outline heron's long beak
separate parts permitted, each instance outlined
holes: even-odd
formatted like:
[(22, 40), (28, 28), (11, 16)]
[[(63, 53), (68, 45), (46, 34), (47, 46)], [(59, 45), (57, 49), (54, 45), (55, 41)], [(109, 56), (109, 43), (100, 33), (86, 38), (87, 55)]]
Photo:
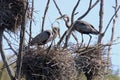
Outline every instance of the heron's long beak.
[(56, 19), (57, 20), (61, 19), (65, 16), (64, 15), (61, 16)]

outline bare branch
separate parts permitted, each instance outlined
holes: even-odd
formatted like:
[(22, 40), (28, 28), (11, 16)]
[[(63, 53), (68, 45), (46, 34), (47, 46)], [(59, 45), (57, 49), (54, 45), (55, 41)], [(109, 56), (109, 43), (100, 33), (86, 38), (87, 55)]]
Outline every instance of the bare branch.
[[(58, 40), (57, 47), (61, 44), (61, 43), (66, 35), (67, 31), (68, 30), (66, 30), (59, 41)], [(58, 11), (61, 16), (63, 15), (61, 11), (60, 10), (60, 9), (57, 4), (55, 0), (53, 0), (54, 3)], [(65, 22), (66, 23), (65, 19), (63, 19)], [(65, 25), (68, 27), (70, 26)]]
[(80, 0), (78, 0), (74, 8), (73, 9), (71, 17), (71, 24), (73, 24), (75, 11), (77, 8), (80, 2)]
[(103, 25), (103, 21), (104, 9), (104, 0), (102, 0), (100, 1), (100, 5), (99, 18), (99, 32), (100, 34), (98, 38), (98, 43), (101, 43), (103, 36), (101, 33), (102, 33)]
[(118, 0), (115, 0), (115, 4), (116, 4), (114, 9), (115, 9), (115, 13), (116, 13), (115, 18), (113, 20), (112, 32), (110, 42), (110, 46), (108, 48), (107, 60), (108, 62), (107, 61), (108, 65), (107, 68), (107, 72), (109, 72), (110, 62), (109, 63), (110, 59), (111, 47), (113, 43), (114, 39), (114, 35), (117, 19), (118, 21), (118, 14), (116, 12), (118, 10)]
[(78, 20), (80, 20), (86, 16), (90, 11), (91, 9), (92, 11), (92, 7), (93, 8), (98, 4), (99, 0), (97, 0), (92, 6), (92, 0), (90, 0), (89, 6), (88, 9), (83, 15), (78, 18)]
[(64, 38), (67, 32), (67, 29), (62, 36), (57, 44), (57, 47), (60, 45)]
[(5, 30), (4, 32), (6, 32), (12, 39), (18, 43), (18, 40), (10, 34), (10, 32)]
[(9, 65), (8, 67), (8, 62), (4, 52), (3, 49), (2, 41), (3, 31), (4, 30), (0, 29), (0, 53), (4, 64), (7, 69), (7, 71), (9, 75), (11, 80), (15, 80), (14, 75), (14, 73), (11, 67)]
[(50, 0), (48, 0), (47, 5), (46, 3), (46, 8), (45, 9), (43, 18), (42, 23), (42, 27), (41, 32), (45, 31), (44, 30), (44, 26), (46, 14), (48, 10), (49, 6)]
[(60, 15), (62, 16), (62, 11), (61, 13), (60, 9), (57, 4), (55, 0), (53, 0), (54, 3)]
[(30, 32), (29, 39), (29, 43), (30, 43), (32, 36), (31, 38), (32, 34), (32, 21), (33, 17), (34, 5), (34, 0), (32, 0), (32, 4), (31, 15), (30, 25), (29, 32)]
[[(8, 67), (4, 66), (0, 69), (1, 70), (2, 70)], [(16, 62), (16, 61), (13, 62), (8, 65), (9, 66), (10, 66)], [(13, 80), (12, 78), (11, 80)]]
[(17, 58), (17, 64), (16, 77), (18, 80), (20, 80), (21, 76), (20, 73), (21, 75), (21, 70), (23, 57), (23, 50), (24, 42), (25, 28), (25, 18), (26, 12), (28, 8), (28, 1), (26, 1), (26, 5), (24, 10), (22, 14), (23, 15), (22, 18), (21, 29), (20, 34), (20, 38), (19, 51)]
[(17, 53), (12, 46), (8, 38), (4, 35), (3, 36), (4, 38), (7, 42), (10, 48), (15, 54), (16, 56), (17, 54)]
[(120, 4), (119, 6), (111, 18), (107, 25), (107, 28), (106, 26), (104, 33), (103, 31), (103, 36), (105, 34), (109, 26), (113, 19), (116, 15), (120, 8)]

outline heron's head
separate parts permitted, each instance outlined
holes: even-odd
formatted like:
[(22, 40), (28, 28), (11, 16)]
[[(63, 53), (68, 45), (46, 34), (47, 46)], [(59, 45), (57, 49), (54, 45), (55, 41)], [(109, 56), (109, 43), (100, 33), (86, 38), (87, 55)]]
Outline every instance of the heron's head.
[(56, 19), (57, 20), (64, 18), (65, 21), (69, 22), (69, 16), (65, 14), (61, 16)]
[(58, 27), (52, 27), (53, 32), (55, 32), (59, 37), (60, 39), (60, 28)]

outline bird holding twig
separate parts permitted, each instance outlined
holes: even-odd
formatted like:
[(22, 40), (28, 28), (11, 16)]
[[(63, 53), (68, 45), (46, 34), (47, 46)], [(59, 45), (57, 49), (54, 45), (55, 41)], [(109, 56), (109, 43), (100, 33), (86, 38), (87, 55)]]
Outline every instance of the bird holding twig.
[[(81, 33), (82, 37), (82, 42), (80, 46), (80, 48), (84, 40), (83, 38), (83, 34), (85, 34), (89, 35), (90, 38), (87, 46), (88, 47), (90, 43), (92, 36), (89, 34), (95, 34), (96, 35), (100, 33), (93, 27), (94, 26), (89, 23), (85, 21), (79, 20), (79, 19), (74, 22), (73, 23), (72, 27), (73, 25), (72, 30), (72, 31), (76, 31), (75, 30)], [(66, 26), (69, 28), (70, 28), (69, 21), (69, 17), (66, 15), (64, 15), (58, 18), (57, 19), (57, 20), (60, 19), (64, 18)]]

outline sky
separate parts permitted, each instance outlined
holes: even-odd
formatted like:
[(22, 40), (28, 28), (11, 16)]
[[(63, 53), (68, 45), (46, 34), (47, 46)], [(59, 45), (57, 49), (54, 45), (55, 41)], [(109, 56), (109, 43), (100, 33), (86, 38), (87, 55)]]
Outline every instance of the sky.
[[(34, 20), (32, 27), (33, 25), (32, 30), (32, 37), (33, 37), (40, 33), (41, 29), (42, 22), (42, 18), (44, 13), (45, 5), (46, 7), (47, 0), (33, 0), (35, 1), (34, 4), (34, 14), (33, 19), (34, 17), (33, 22)], [(50, 0), (50, 3), (46, 17), (45, 24), (45, 30), (47, 29), (51, 29), (51, 23), (53, 23), (57, 17), (58, 18), (60, 16), (53, 2), (53, 0)], [(98, 31), (99, 29), (99, 4), (91, 10), (88, 15), (83, 18), (83, 20), (88, 22), (92, 24)], [(108, 23), (111, 17), (114, 13), (114, 9), (112, 8), (113, 4), (114, 6), (115, 4), (114, 0), (109, 0), (109, 3), (108, 0), (103, 0), (105, 1), (104, 6), (104, 10), (103, 27), (104, 27), (103, 32)], [(57, 2), (60, 9), (63, 14), (68, 14), (66, 15), (71, 16), (71, 13), (75, 4), (76, 4), (77, 0), (72, 0), (74, 1), (70, 0), (69, 1), (67, 0), (56, 0), (56, 2)], [(111, 69), (117, 70), (118, 68), (120, 71), (120, 51), (119, 53), (120, 48), (120, 44), (117, 44), (112, 46), (111, 57), (112, 64)], [(76, 15), (75, 14), (75, 19), (76, 19), (83, 14), (84, 14), (84, 13), (88, 7), (89, 1), (90, 0), (81, 0), (81, 1), (76, 11), (76, 12), (80, 12)], [(112, 23), (111, 23), (108, 30), (107, 29), (107, 34), (106, 32), (104, 39), (103, 37), (102, 43), (106, 43), (110, 41), (111, 31)], [(59, 20), (59, 25), (57, 22), (52, 25), (59, 26), (60, 28), (60, 33), (63, 34), (64, 32), (67, 28), (66, 28), (63, 20)], [(114, 38), (120, 37), (120, 17), (117, 22), (116, 28), (115, 31), (115, 36)], [(93, 36), (92, 39), (91, 43), (90, 43), (91, 45), (97, 42), (97, 38), (98, 36), (91, 35)], [(89, 37), (88, 35), (84, 35), (85, 44), (86, 43), (87, 43), (89, 39)], [(75, 33), (80, 41), (81, 41), (81, 34), (77, 32), (75, 32)], [(72, 38), (71, 37), (69, 41), (74, 43), (76, 41)], [(7, 46), (6, 42), (4, 40), (5, 46)], [(93, 0), (93, 4), (95, 1), (97, 0)], [(118, 1), (119, 3), (120, 6), (120, 1)], [(120, 14), (120, 11), (117, 13)], [(116, 41), (119, 42), (120, 42), (120, 40)], [(56, 41), (58, 40), (57, 38)], [(13, 34), (12, 36), (14, 36)], [(18, 38), (17, 36), (16, 38)], [(10, 51), (9, 53), (11, 53)]]

